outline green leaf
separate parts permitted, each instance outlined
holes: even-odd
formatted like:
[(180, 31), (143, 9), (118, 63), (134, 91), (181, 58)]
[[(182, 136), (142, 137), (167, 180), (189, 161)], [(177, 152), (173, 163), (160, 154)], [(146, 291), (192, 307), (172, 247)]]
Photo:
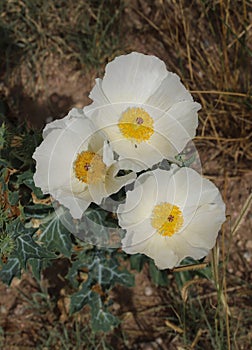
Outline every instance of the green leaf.
[(98, 277), (97, 282), (101, 285), (106, 285), (111, 286), (116, 284), (116, 283), (130, 287), (134, 285), (134, 277), (130, 272), (125, 269), (118, 267), (116, 260), (112, 258), (109, 260), (104, 260), (104, 261), (100, 259), (96, 261), (97, 265), (98, 274), (99, 278)]
[(16, 277), (20, 278), (21, 273), (21, 269), (20, 264), (18, 258), (11, 258), (11, 257), (7, 260), (9, 261), (5, 264), (2, 264), (0, 272), (0, 280), (9, 285), (14, 277)]
[(101, 301), (99, 299), (98, 302), (92, 303), (91, 304), (91, 320), (92, 330), (95, 332), (101, 331), (106, 332), (110, 331), (120, 323), (119, 319), (109, 312), (103, 309), (102, 306), (103, 306)]
[(41, 279), (41, 272), (43, 264), (43, 261), (41, 259), (31, 258), (28, 261), (29, 265), (31, 266), (33, 275), (37, 280), (38, 281), (42, 280)]
[(147, 259), (146, 258), (143, 254), (135, 254), (130, 256), (130, 261), (131, 269), (137, 270), (139, 273), (142, 269), (144, 264)]
[(20, 235), (16, 240), (17, 250), (17, 256), (18, 256), (21, 267), (24, 268), (26, 267), (27, 260), (32, 258), (41, 259), (45, 258), (50, 259), (56, 258), (55, 257), (55, 255), (51, 252), (42, 247), (36, 243), (30, 235), (31, 234)]
[[(26, 205), (24, 208), (24, 214), (27, 219), (34, 218), (42, 219), (46, 217), (48, 217), (48, 215), (50, 215), (53, 209), (51, 206), (42, 204), (36, 204), (32, 205)], [(46, 220), (47, 222), (47, 219)]]
[(102, 246), (108, 246), (110, 241), (110, 231), (108, 226), (106, 226), (106, 220), (107, 212), (101, 209), (95, 208), (97, 209), (90, 208), (88, 209), (87, 209), (82, 218), (82, 220), (85, 224), (85, 226), (86, 226), (84, 239), (92, 244)]
[(85, 305), (88, 303), (90, 304), (90, 301), (94, 298), (98, 299), (98, 294), (93, 292), (90, 287), (90, 285), (88, 281), (85, 283), (83, 283), (81, 288), (78, 292), (71, 295), (70, 300), (70, 315), (71, 315), (76, 312), (80, 311), (83, 307)]
[(7, 160), (0, 158), (0, 166), (7, 167), (9, 163), (8, 162)]
[(92, 291), (90, 283), (88, 281), (85, 283), (83, 283), (81, 289), (76, 293), (71, 296), (70, 305), (70, 314), (80, 311), (87, 303), (91, 309), (91, 320), (92, 330), (96, 332), (101, 331), (107, 332), (111, 330), (119, 324), (119, 320), (109, 312), (106, 310), (98, 293)]
[(77, 278), (78, 270), (85, 268), (88, 272), (89, 277), (93, 284), (99, 283), (99, 285), (111, 288), (113, 286), (117, 283), (123, 285), (130, 287), (134, 285), (134, 276), (130, 272), (120, 267), (117, 260), (113, 255), (113, 252), (110, 250), (102, 249), (98, 249), (94, 248), (93, 250), (87, 250), (78, 254), (69, 271), (67, 277), (73, 285), (73, 286), (77, 286)]
[(79, 271), (84, 267), (88, 266), (91, 261), (87, 261), (93, 258), (91, 257), (94, 255), (88, 254), (90, 253), (85, 251), (78, 254), (75, 261), (73, 261), (71, 266), (68, 271), (68, 273), (66, 277), (74, 287), (78, 287), (79, 283), (77, 280), (78, 272)]
[(17, 184), (23, 184), (25, 185), (33, 191), (37, 198), (42, 198), (45, 196), (42, 192), (41, 189), (35, 186), (33, 178), (34, 174), (33, 173), (31, 170), (28, 170), (17, 176)]
[(167, 271), (163, 270), (159, 270), (154, 263), (153, 260), (150, 260), (149, 263), (149, 270), (151, 278), (154, 284), (160, 286), (168, 286), (169, 282), (167, 275)]
[(50, 250), (54, 251), (59, 252), (70, 258), (72, 252), (72, 248), (71, 233), (67, 229), (62, 223), (61, 217), (62, 213), (60, 210), (57, 210), (51, 214), (48, 218), (47, 222), (40, 226), (40, 229), (42, 229), (42, 233), (40, 236), (40, 241), (44, 242), (45, 246)]
[(17, 217), (17, 218), (7, 223), (6, 224), (6, 233), (10, 235), (13, 239), (15, 239), (19, 236), (26, 234), (28, 234), (33, 235), (35, 232), (37, 230), (32, 227), (28, 227), (30, 228), (24, 226), (23, 222), (21, 222), (21, 218), (19, 217)]
[(88, 278), (86, 282), (82, 283), (81, 288), (79, 291), (71, 296), (70, 309), (70, 314), (81, 310), (87, 303), (91, 309), (91, 316), (92, 330), (108, 332), (114, 327), (118, 325), (119, 320), (109, 312), (99, 292), (97, 292), (91, 287), (97, 285), (105, 294), (117, 283), (128, 286), (134, 286), (134, 276), (126, 270), (121, 268), (116, 257), (116, 252), (111, 249), (100, 249), (93, 247), (92, 249), (88, 248), (84, 251), (77, 253), (76, 259), (69, 271), (67, 277), (75, 287), (78, 285), (77, 274), (78, 276), (78, 271), (85, 269), (88, 275)]
[(9, 192), (8, 194), (8, 198), (10, 205), (17, 205), (19, 198), (19, 194), (16, 190), (16, 192)]

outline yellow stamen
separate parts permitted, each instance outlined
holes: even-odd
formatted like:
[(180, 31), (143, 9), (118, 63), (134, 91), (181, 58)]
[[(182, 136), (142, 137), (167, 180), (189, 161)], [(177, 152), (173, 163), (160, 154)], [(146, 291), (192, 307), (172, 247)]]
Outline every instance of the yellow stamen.
[(178, 206), (170, 204), (170, 203), (165, 202), (155, 206), (152, 212), (152, 217), (151, 222), (152, 226), (156, 229), (159, 234), (163, 236), (168, 236), (170, 237), (180, 230), (184, 222), (182, 213)]
[(105, 175), (106, 171), (106, 165), (102, 162), (102, 157), (97, 154), (93, 152), (85, 151), (83, 151), (77, 155), (77, 157), (74, 163), (74, 169), (75, 175), (77, 179), (85, 183), (90, 184), (95, 184), (99, 182)]
[(151, 116), (142, 108), (133, 107), (128, 109), (124, 112), (123, 112), (118, 125), (121, 132), (124, 137), (130, 139), (135, 142), (140, 142), (149, 140), (154, 132), (154, 122)]

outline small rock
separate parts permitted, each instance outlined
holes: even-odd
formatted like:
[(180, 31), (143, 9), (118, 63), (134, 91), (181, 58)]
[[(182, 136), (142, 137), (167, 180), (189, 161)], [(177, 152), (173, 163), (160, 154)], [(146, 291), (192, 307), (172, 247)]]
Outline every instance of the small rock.
[(245, 252), (243, 255), (245, 259), (249, 262), (251, 260), (252, 254), (249, 252)]
[(161, 345), (163, 342), (162, 338), (160, 337), (159, 336), (156, 340), (156, 343), (159, 345)]
[(252, 249), (252, 240), (248, 240), (246, 243), (246, 249)]
[(118, 311), (120, 308), (121, 307), (119, 303), (114, 302), (113, 305), (113, 309), (116, 311)]
[(150, 286), (146, 286), (145, 289), (144, 293), (145, 293), (146, 296), (151, 296), (153, 294), (153, 290)]

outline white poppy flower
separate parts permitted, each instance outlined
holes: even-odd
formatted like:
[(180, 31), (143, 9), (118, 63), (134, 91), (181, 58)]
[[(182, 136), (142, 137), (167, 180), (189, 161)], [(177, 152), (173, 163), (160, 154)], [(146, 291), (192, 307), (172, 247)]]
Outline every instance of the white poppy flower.
[(86, 118), (82, 110), (73, 108), (65, 118), (47, 124), (43, 132), (44, 139), (40, 146), (35, 150), (33, 157), (36, 161), (36, 171), (34, 177), (35, 185), (41, 188), (44, 193), (50, 193), (53, 197), (70, 210), (71, 215), (75, 218), (80, 218), (92, 201), (100, 205), (102, 199), (116, 192), (125, 185), (133, 181), (136, 177), (133, 172), (124, 176), (116, 177), (118, 171), (123, 168), (122, 162), (115, 161), (113, 153), (103, 134), (96, 131), (90, 120)]
[(203, 178), (195, 171), (189, 168), (180, 168), (175, 166), (168, 171), (158, 169), (154, 171), (142, 174), (136, 181), (133, 190), (127, 192), (125, 204), (121, 204), (118, 209), (119, 225), (126, 230), (126, 234), (122, 241), (122, 249), (129, 254), (142, 253), (152, 258), (159, 269), (174, 268), (186, 257), (191, 257), (199, 259), (207, 255), (209, 251), (215, 244), (218, 232), (225, 219), (225, 205), (218, 190), (214, 184), (208, 180)]
[(96, 79), (96, 84), (90, 94), (93, 103), (83, 109), (85, 114), (93, 120), (95, 124), (103, 129), (114, 149), (120, 157), (128, 159), (130, 163), (134, 162), (133, 169), (139, 171), (150, 167), (163, 159), (171, 159), (183, 150), (189, 140), (193, 139), (198, 123), (197, 111), (201, 108), (199, 104), (193, 101), (191, 94), (185, 88), (176, 74), (167, 71), (164, 62), (154, 56), (149, 56), (134, 52), (127, 55), (120, 56), (106, 66), (105, 74), (103, 79)]

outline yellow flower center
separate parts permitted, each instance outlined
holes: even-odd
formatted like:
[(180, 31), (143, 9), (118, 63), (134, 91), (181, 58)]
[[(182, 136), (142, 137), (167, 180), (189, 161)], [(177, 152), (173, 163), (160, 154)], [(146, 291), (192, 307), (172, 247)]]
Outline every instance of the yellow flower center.
[(133, 107), (128, 109), (124, 112), (123, 112), (118, 124), (119, 129), (124, 137), (136, 142), (148, 141), (154, 132), (154, 127), (153, 129), (154, 122), (151, 116), (142, 108)]
[(90, 184), (95, 184), (99, 182), (105, 175), (106, 171), (106, 166), (103, 162), (101, 156), (93, 152), (85, 151), (83, 151), (77, 155), (77, 157), (74, 163), (74, 169), (75, 175), (77, 179), (85, 183)]
[(184, 221), (182, 213), (178, 206), (170, 204), (170, 203), (165, 202), (155, 206), (152, 212), (151, 225), (152, 223), (153, 228), (155, 228), (160, 235), (164, 236), (168, 236), (170, 237), (180, 230), (179, 229), (182, 227)]

